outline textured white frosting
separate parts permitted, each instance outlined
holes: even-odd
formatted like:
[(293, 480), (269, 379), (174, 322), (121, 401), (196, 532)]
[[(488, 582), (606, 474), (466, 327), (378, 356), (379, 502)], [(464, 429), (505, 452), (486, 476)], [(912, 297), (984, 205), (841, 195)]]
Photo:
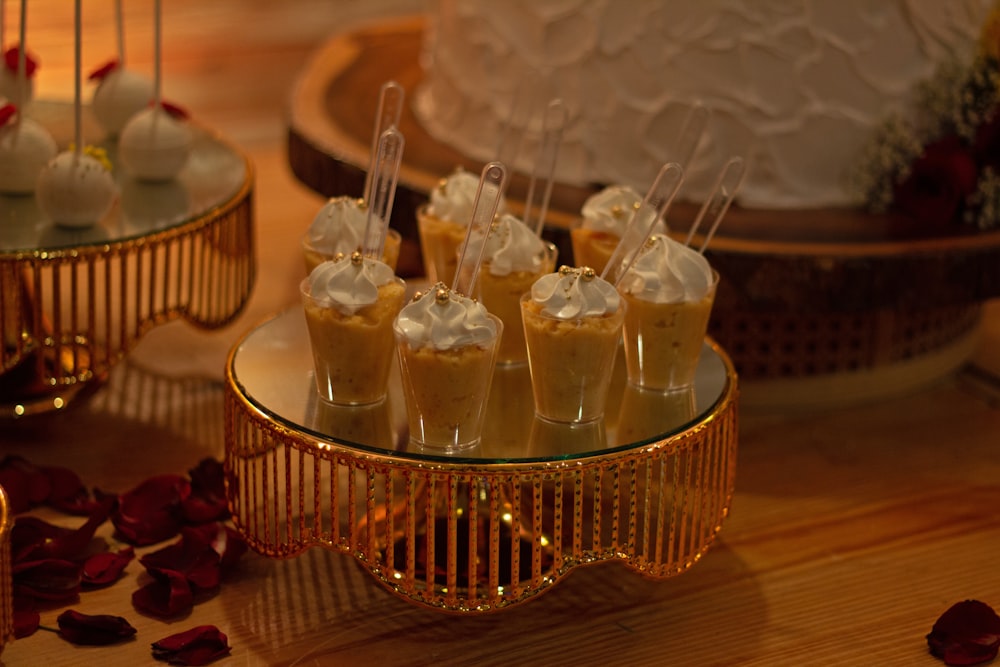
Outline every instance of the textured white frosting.
[(109, 135), (118, 135), (132, 116), (148, 107), (154, 96), (153, 82), (145, 76), (126, 69), (116, 68), (102, 77), (94, 91), (91, 104), (96, 120)]
[(531, 299), (542, 306), (542, 312), (551, 317), (567, 320), (591, 316), (600, 316), (616, 312), (620, 304), (620, 296), (612, 284), (597, 276), (587, 279), (582, 276), (583, 269), (563, 267), (558, 272), (544, 275), (533, 284), (531, 290)]
[(307, 279), (309, 295), (320, 305), (335, 308), (342, 313), (352, 315), (362, 308), (374, 304), (377, 300), (379, 287), (395, 280), (394, 271), (382, 261), (366, 258), (356, 264), (350, 257), (346, 256), (340, 259), (322, 262), (311, 272)]
[(0, 128), (0, 192), (12, 194), (27, 194), (34, 191), (39, 174), (45, 166), (58, 152), (56, 143), (49, 132), (42, 126), (29, 118), (22, 118), (19, 124), (11, 120)]
[[(489, 343), (497, 334), (497, 327), (482, 304), (449, 290), (443, 283), (437, 283), (419, 298), (404, 306), (396, 319), (395, 327), (413, 346), (429, 346), (440, 350)], [(438, 301), (437, 294), (442, 291), (448, 294), (447, 300)]]
[(306, 242), (316, 251), (331, 255), (340, 252), (348, 254), (363, 247), (363, 239), (368, 217), (368, 210), (362, 204), (362, 200), (346, 196), (337, 196), (329, 199), (314, 217), (306, 235)]
[(175, 119), (165, 109), (155, 107), (142, 110), (132, 116), (121, 131), (118, 148), (120, 157), (127, 170), (135, 177), (141, 180), (164, 181), (174, 178), (186, 164), (194, 138), (186, 121)]
[[(537, 272), (542, 269), (549, 246), (531, 230), (522, 220), (506, 212), (495, 220), (489, 233), (485, 237), (486, 247), (483, 257), (484, 263), (489, 261), (489, 271), (491, 275), (503, 276), (522, 271)], [(478, 257), (484, 242), (484, 234), (479, 230), (474, 230), (470, 238), (468, 251), (472, 257)]]
[[(646, 226), (649, 220), (656, 213), (651, 208), (642, 206), (643, 197), (628, 185), (611, 185), (588, 197), (581, 209), (581, 228), (610, 234), (620, 238), (624, 236), (627, 226), (632, 218), (633, 209), (642, 209)], [(667, 229), (663, 220), (657, 220), (652, 233), (666, 233)]]
[[(608, 0), (537, 0), (533, 2), (497, 2), (489, 0), (438, 0), (431, 16), (423, 56), (427, 72), (413, 102), (418, 118), (431, 135), (479, 161), (493, 159), (496, 141), (520, 83), (538, 71), (544, 99), (561, 97), (569, 113), (556, 178), (569, 184), (624, 183), (644, 191), (663, 163), (676, 158), (668, 154), (692, 105), (700, 99), (712, 112), (705, 135), (687, 171), (680, 198), (702, 201), (728, 158), (738, 154), (748, 159), (747, 177), (738, 199), (741, 205), (766, 208), (827, 206), (852, 203), (845, 178), (876, 125), (891, 111), (910, 107), (916, 83), (927, 78), (948, 54), (968, 55), (991, 0), (792, 0), (773, 2), (750, 0), (635, 0), (625, 4)], [(539, 139), (537, 127), (528, 127), (517, 168), (527, 173)]]
[(35, 191), (36, 199), (40, 209), (56, 224), (71, 227), (89, 227), (101, 220), (113, 205), (118, 193), (117, 186), (111, 173), (100, 161), (86, 154), (65, 151), (53, 158), (39, 174)]
[(633, 264), (618, 283), (621, 290), (643, 300), (659, 303), (695, 302), (705, 298), (714, 282), (713, 271), (707, 260), (698, 252), (664, 235), (653, 235), (641, 249)]
[[(430, 199), (427, 212), (438, 218), (463, 225), (468, 225), (471, 221), (476, 194), (479, 186), (479, 177), (459, 167), (442, 179), (430, 193)], [(497, 209), (499, 213), (507, 208), (505, 198), (501, 197)]]

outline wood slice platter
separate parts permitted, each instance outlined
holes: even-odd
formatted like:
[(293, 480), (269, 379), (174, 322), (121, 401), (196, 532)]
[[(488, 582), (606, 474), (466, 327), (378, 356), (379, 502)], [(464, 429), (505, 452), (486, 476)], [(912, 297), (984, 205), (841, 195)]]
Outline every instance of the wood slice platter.
[[(743, 381), (743, 405), (830, 406), (908, 391), (949, 374), (964, 363), (974, 349), (982, 302), (1000, 295), (1000, 230), (981, 232), (951, 227), (919, 228), (897, 216), (875, 216), (848, 209), (796, 210), (750, 210), (733, 207), (707, 255), (721, 277), (710, 334), (730, 353)], [(325, 196), (362, 194), (378, 88), (386, 79), (400, 82), (411, 99), (424, 77), (420, 62), (424, 25), (423, 17), (408, 16), (350, 28), (328, 39), (297, 78), (289, 106), (288, 157), (293, 172), (305, 185)], [(414, 212), (441, 177), (460, 165), (477, 174), (483, 165), (429, 136), (407, 104), (399, 124), (407, 142), (391, 224), (405, 237), (399, 271), (403, 276), (422, 273)], [(561, 263), (573, 260), (567, 235), (584, 200), (604, 184), (586, 187), (558, 184), (554, 190), (546, 236), (559, 246)], [(696, 204), (677, 204), (670, 213), (671, 230), (684, 235), (698, 208)], [(510, 192), (523, 192), (523, 176), (514, 174)]]

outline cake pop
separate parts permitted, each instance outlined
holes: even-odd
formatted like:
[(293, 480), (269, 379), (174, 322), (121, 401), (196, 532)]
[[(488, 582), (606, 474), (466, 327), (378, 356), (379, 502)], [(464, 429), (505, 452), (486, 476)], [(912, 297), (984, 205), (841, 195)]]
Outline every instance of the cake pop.
[(21, 117), (16, 107), (11, 103), (0, 108), (0, 192), (8, 194), (28, 194), (34, 191), (36, 181), (41, 170), (57, 154), (57, 145), (48, 131), (38, 123), (30, 119)]
[(126, 65), (122, 5), (121, 0), (115, 0), (115, 16), (117, 35), (117, 57), (90, 74), (89, 80), (98, 82), (93, 94), (91, 106), (97, 121), (110, 136), (117, 136), (131, 117), (148, 106), (154, 95), (153, 82), (146, 77), (128, 69)]
[(161, 45), (161, 1), (156, 0), (154, 4), (154, 96), (151, 108), (139, 112), (130, 119), (122, 130), (119, 142), (119, 156), (126, 169), (137, 179), (152, 181), (165, 181), (174, 178), (185, 165), (192, 146), (192, 132), (185, 121), (186, 115), (178, 107), (162, 102)]
[(117, 195), (117, 186), (111, 173), (111, 166), (101, 149), (83, 148), (81, 94), (81, 0), (75, 0), (75, 59), (74, 78), (75, 90), (74, 105), (75, 143), (71, 150), (62, 152), (50, 161), (39, 173), (36, 185), (36, 198), (40, 209), (55, 223), (63, 226), (81, 228), (94, 225), (111, 209)]
[[(16, 103), (21, 110), (26, 110), (33, 96), (34, 90), (33, 78), (38, 62), (28, 53), (25, 47), (25, 34), (26, 0), (21, 0), (20, 13), (20, 36), (19, 45), (8, 47), (5, 40), (5, 25), (6, 15), (4, 5), (4, 0), (0, 0), (0, 54), (2, 58), (0, 65), (0, 101)], [(19, 70), (23, 70), (25, 74), (19, 75)]]

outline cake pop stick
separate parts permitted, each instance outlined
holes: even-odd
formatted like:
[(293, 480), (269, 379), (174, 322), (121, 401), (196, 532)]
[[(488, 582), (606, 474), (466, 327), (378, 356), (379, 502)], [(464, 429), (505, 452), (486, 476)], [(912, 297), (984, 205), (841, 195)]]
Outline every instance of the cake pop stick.
[(366, 195), (368, 213), (364, 235), (363, 256), (374, 259), (382, 260), (387, 229), (389, 224), (405, 141), (402, 134), (395, 126), (391, 126), (382, 133), (378, 142), (374, 161), (369, 170), (369, 178), (371, 182), (371, 192)]
[(26, 31), (26, 0), (21, 0), (20, 7), (20, 17), (17, 73), (16, 86), (16, 97), (15, 102), (16, 106), (19, 111), (15, 119), (15, 123), (19, 125), (21, 121), (27, 100), (27, 89), (28, 85), (27, 76)]
[[(364, 201), (370, 203), (372, 198), (373, 173), (376, 169), (377, 153), (383, 133), (391, 127), (398, 127), (405, 97), (405, 92), (402, 86), (394, 81), (390, 80), (381, 85), (370, 152), (370, 161), (362, 195)], [(402, 150), (400, 145), (400, 155)]]
[[(473, 207), (471, 219), (467, 232), (459, 253), (457, 266), (451, 290), (464, 295), (471, 295), (484, 257), (487, 237), (507, 182), (507, 171), (504, 164), (495, 161), (489, 163), (483, 168)], [(477, 257), (468, 257), (468, 251), (471, 238), (476, 230), (483, 235), (484, 241), (480, 246), (480, 251)]]
[(154, 77), (153, 106), (156, 110), (162, 107), (162, 25), (161, 0), (154, 0)]
[[(550, 102), (545, 112), (542, 141), (535, 167), (530, 180), (525, 205), (523, 221), (528, 227), (533, 229), (537, 235), (541, 235), (552, 191), (555, 169), (563, 131), (567, 117), (567, 112), (562, 100), (557, 98)], [(544, 173), (544, 182), (537, 220), (532, 224), (532, 214), (537, 176)]]
[(712, 221), (698, 251), (703, 254), (742, 185), (745, 175), (745, 161), (740, 157), (732, 157), (723, 168), (718, 177), (709, 196), (705, 201), (690, 228), (684, 245), (690, 246), (696, 232), (704, 219), (709, 217)]
[(640, 250), (654, 229), (656, 221), (664, 218), (684, 179), (684, 169), (677, 163), (668, 163), (663, 165), (640, 206), (634, 210), (622, 238), (608, 262), (601, 276), (616, 286), (635, 260)]
[(125, 68), (125, 51), (123, 19), (122, 0), (115, 0), (114, 5), (114, 15), (116, 30), (117, 51), (119, 67)]
[(83, 150), (82, 121), (82, 87), (81, 80), (82, 44), (82, 5), (81, 0), (75, 0), (74, 11), (74, 153), (78, 156), (82, 154)]

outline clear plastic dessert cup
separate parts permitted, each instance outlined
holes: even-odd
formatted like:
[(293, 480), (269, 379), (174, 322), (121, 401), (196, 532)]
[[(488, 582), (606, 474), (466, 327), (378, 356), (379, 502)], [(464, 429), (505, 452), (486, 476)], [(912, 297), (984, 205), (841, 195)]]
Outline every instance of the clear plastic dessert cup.
[(558, 251), (554, 245), (547, 244), (544, 258), (539, 271), (514, 271), (505, 275), (493, 275), (490, 270), (490, 262), (484, 262), (476, 281), (474, 295), (488, 310), (503, 321), (505, 329), (498, 354), (498, 365), (522, 364), (527, 362), (527, 351), (524, 336), (520, 302), (522, 295), (530, 291), (531, 287), (538, 278), (554, 270)]
[(713, 270), (713, 281), (704, 297), (698, 301), (687, 301), (675, 303), (657, 303), (639, 298), (626, 292), (620, 293), (627, 305), (623, 332), (628, 383), (649, 390), (669, 391), (689, 387), (693, 385), (709, 321), (719, 277)]
[(309, 291), (309, 279), (303, 280), (300, 289), (306, 321), (313, 352), (316, 388), (321, 399), (333, 405), (361, 405), (375, 403), (385, 398), (389, 373), (394, 359), (393, 323), (404, 302), (405, 284), (401, 279), (397, 279), (378, 288), (378, 300), (373, 304), (361, 306), (352, 314), (346, 314), (337, 308), (314, 298)]
[(468, 230), (466, 225), (439, 218), (430, 213), (430, 205), (425, 203), (416, 210), (418, 231), (426, 278), (432, 283), (443, 282), (449, 285), (454, 278), (457, 267), (458, 252), (464, 240)]
[(496, 327), (496, 334), (486, 342), (441, 349), (425, 343), (412, 343), (397, 326), (395, 333), (411, 442), (419, 447), (447, 452), (462, 450), (477, 445), (481, 440), (488, 398), (496, 363), (497, 353), (504, 328), (501, 320), (493, 315), (489, 315)]
[[(399, 231), (392, 228), (387, 228), (382, 261), (395, 271), (398, 265), (401, 243), (401, 235)], [(332, 260), (336, 254), (319, 250), (309, 242), (308, 237), (304, 237), (302, 241), (303, 258), (307, 275), (322, 262)]]
[(623, 300), (616, 311), (606, 315), (587, 316), (575, 319), (561, 319), (545, 314), (528, 292), (520, 300), (525, 339), (536, 413), (541, 418), (563, 423), (582, 423), (600, 419), (604, 414), (626, 308)]
[(570, 230), (571, 247), (573, 252), (573, 263), (577, 266), (588, 266), (594, 269), (596, 273), (602, 274), (620, 241), (620, 236), (606, 232), (592, 230), (581, 227), (575, 227)]

